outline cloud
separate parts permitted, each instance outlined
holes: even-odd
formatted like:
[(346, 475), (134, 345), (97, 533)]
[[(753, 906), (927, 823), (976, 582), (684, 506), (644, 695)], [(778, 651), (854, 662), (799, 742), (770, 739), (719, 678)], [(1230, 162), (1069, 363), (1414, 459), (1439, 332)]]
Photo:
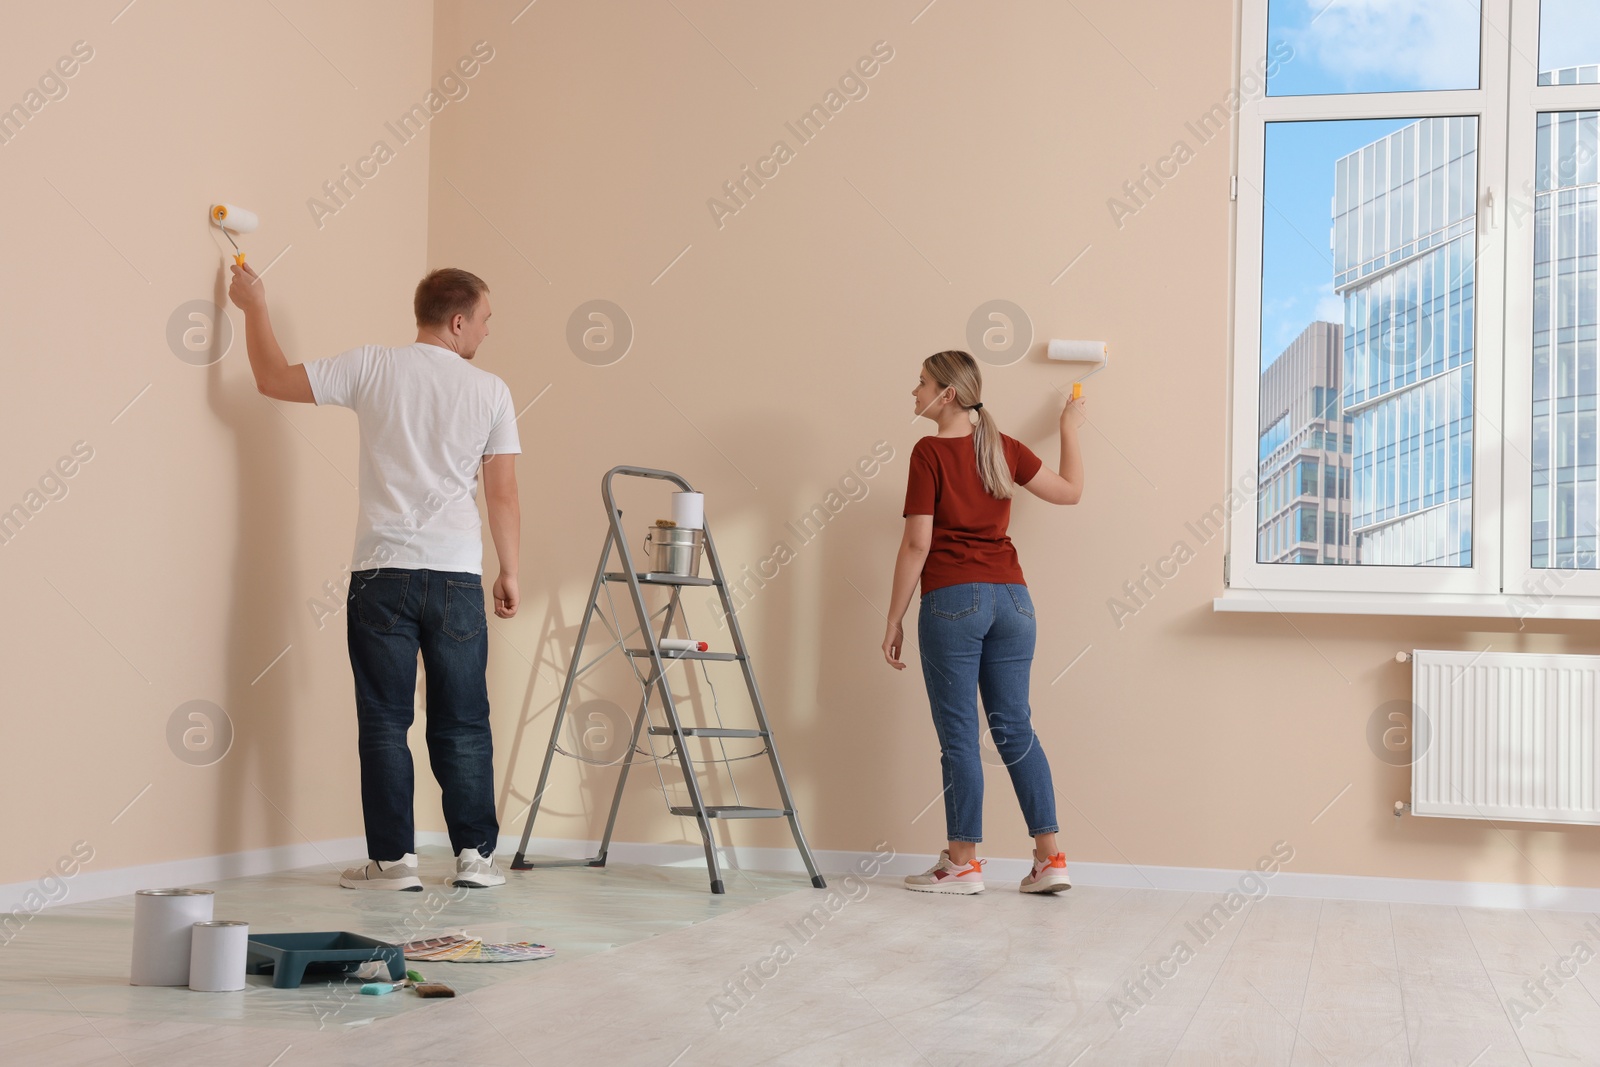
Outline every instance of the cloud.
[(1476, 86), (1479, 51), (1479, 12), (1476, 0), (1415, 0), (1404, 4), (1386, 0), (1306, 0), (1309, 20), (1305, 25), (1282, 31), (1299, 56), (1305, 56), (1347, 91), (1375, 91), (1400, 88), (1437, 89)]
[(1330, 282), (1322, 287), (1318, 293), (1313, 318), (1318, 321), (1323, 321), (1341, 324), (1344, 322), (1344, 299), (1335, 293)]
[(1335, 293), (1330, 282), (1319, 286), (1302, 288), (1275, 298), (1263, 297), (1262, 310), (1261, 366), (1265, 371), (1314, 320), (1342, 325), (1344, 321), (1344, 299)]

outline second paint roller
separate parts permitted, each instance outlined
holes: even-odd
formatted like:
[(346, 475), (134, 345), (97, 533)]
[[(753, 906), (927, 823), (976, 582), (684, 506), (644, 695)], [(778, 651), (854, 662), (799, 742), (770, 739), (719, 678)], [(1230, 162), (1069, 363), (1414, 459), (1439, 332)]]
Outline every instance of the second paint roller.
[(1105, 367), (1108, 359), (1108, 346), (1106, 342), (1094, 340), (1069, 340), (1053, 339), (1048, 343), (1047, 352), (1048, 358), (1056, 361), (1085, 363), (1094, 365), (1094, 369), (1081, 377), (1073, 386), (1073, 399), (1082, 398), (1082, 381)]
[(233, 234), (242, 234), (252, 232), (259, 226), (259, 218), (255, 213), (233, 204), (217, 203), (210, 208), (210, 217), (213, 223), (222, 229), (235, 249), (235, 264), (243, 265), (245, 255), (233, 239)]

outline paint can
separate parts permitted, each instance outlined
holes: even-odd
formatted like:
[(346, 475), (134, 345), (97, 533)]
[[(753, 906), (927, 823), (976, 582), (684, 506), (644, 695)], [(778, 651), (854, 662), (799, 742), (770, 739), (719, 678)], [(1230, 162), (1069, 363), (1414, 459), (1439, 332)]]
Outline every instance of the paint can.
[(657, 524), (646, 533), (645, 548), (652, 558), (651, 572), (687, 577), (697, 577), (703, 543), (704, 531), (671, 525), (669, 520), (658, 520)]
[(195, 991), (212, 992), (244, 990), (248, 949), (249, 924), (243, 921), (221, 920), (196, 923), (193, 928), (188, 988)]
[(133, 947), (129, 984), (157, 986), (185, 986), (189, 984), (193, 929), (196, 923), (210, 921), (213, 917), (214, 891), (200, 889), (171, 888), (140, 890), (135, 894)]

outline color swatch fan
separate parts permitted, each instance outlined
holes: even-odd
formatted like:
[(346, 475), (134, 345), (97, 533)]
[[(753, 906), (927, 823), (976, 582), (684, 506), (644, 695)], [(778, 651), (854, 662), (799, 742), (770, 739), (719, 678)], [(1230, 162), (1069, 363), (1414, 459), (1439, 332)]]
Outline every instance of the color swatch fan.
[(486, 943), (481, 939), (459, 934), (408, 942), (401, 946), (406, 959), (417, 961), (479, 963), (514, 962), (547, 958), (554, 955), (554, 950), (543, 945), (529, 942), (497, 943)]

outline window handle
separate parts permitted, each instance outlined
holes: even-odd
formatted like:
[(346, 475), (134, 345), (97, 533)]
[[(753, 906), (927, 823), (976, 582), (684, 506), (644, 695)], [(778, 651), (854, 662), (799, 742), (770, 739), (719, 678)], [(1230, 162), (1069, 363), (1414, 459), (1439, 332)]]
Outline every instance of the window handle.
[(1478, 229), (1480, 233), (1485, 232), (1485, 220), (1487, 220), (1487, 228), (1491, 229), (1495, 227), (1494, 218), (1494, 197), (1492, 187), (1486, 186), (1485, 191), (1480, 200), (1480, 220)]

